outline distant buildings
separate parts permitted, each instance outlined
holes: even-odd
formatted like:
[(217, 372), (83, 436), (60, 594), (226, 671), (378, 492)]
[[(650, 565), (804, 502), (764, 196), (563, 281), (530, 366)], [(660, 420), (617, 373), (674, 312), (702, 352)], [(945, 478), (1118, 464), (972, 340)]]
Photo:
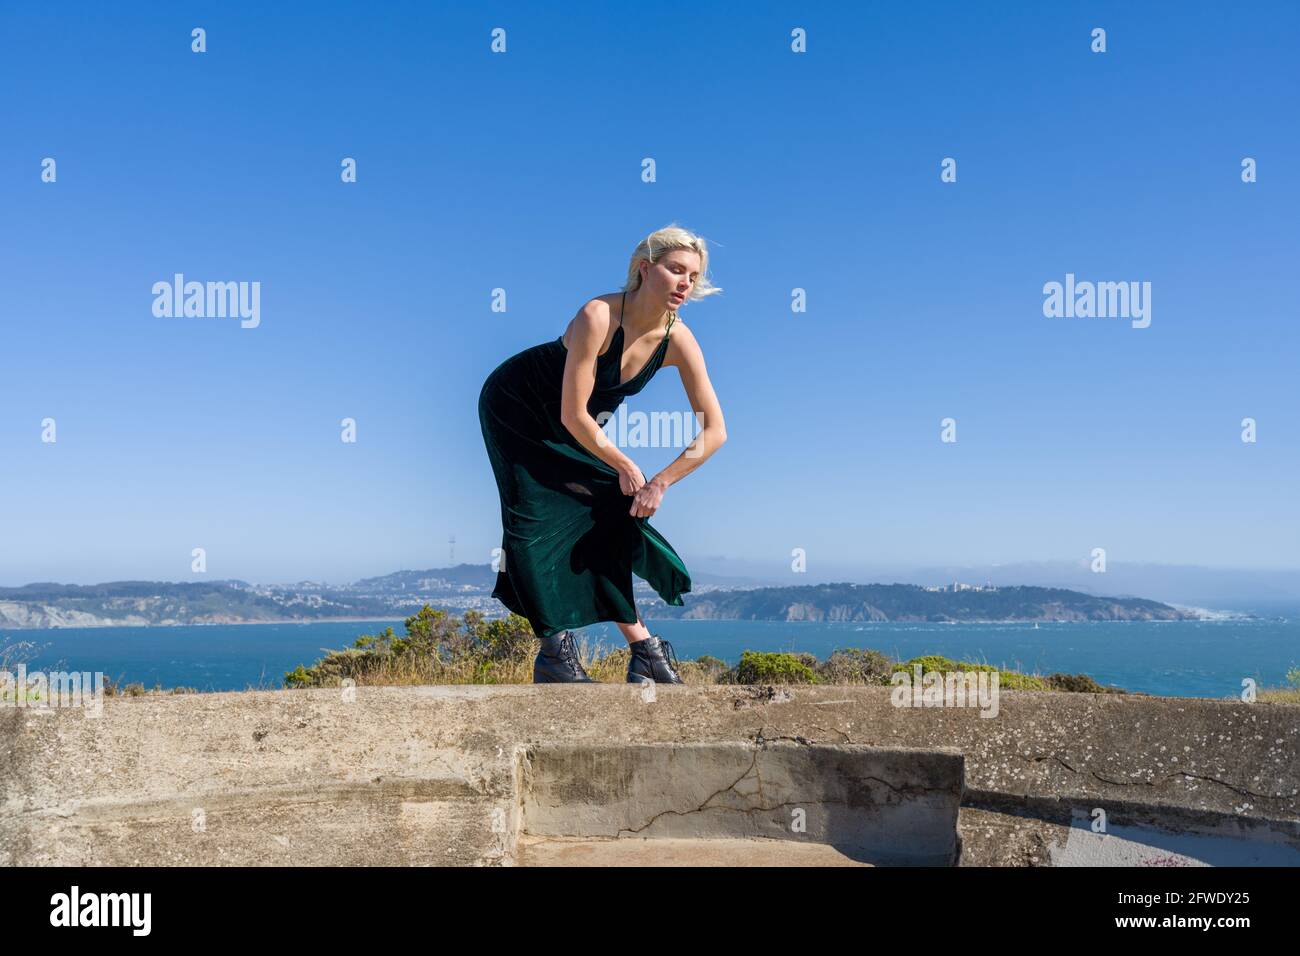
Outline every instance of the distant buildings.
[(983, 586), (967, 584), (955, 581), (951, 586), (925, 586), (924, 590), (934, 592), (981, 591), (979, 592), (991, 591), (995, 592), (1000, 589), (988, 582)]

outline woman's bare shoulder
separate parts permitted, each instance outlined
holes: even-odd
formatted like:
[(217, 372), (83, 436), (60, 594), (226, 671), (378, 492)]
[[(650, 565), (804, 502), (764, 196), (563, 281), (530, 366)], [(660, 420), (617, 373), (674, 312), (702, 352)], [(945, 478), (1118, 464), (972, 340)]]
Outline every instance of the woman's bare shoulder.
[(678, 314), (672, 324), (669, 334), (669, 340), (663, 364), (668, 365), (681, 365), (689, 357), (702, 356), (702, 350), (695, 336), (680, 314)]
[(566, 326), (561, 338), (566, 348), (572, 343), (574, 328), (579, 327), (593, 336), (600, 335), (603, 342), (614, 322), (614, 310), (613, 301), (622, 293), (611, 293), (593, 297), (585, 302)]

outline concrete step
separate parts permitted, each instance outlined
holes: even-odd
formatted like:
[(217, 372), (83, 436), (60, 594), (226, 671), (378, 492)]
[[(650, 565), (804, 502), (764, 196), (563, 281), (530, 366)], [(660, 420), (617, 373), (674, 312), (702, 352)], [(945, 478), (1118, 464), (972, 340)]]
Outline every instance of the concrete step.
[[(520, 802), (514, 842), (554, 839), (534, 852), (534, 859), (700, 859), (702, 865), (829, 865), (867, 862), (878, 865), (957, 865), (961, 846), (957, 825), (963, 789), (963, 756), (957, 751), (772, 741), (760, 747), (747, 742), (578, 744), (553, 741), (519, 748), (516, 787)], [(720, 864), (710, 861), (733, 858), (767, 862)]]
[(872, 866), (870, 862), (854, 858), (828, 844), (769, 839), (710, 839), (642, 838), (601, 839), (583, 838), (524, 838), (519, 841), (516, 865), (568, 867), (711, 866), (742, 867), (793, 866), (832, 867), (841, 866)]

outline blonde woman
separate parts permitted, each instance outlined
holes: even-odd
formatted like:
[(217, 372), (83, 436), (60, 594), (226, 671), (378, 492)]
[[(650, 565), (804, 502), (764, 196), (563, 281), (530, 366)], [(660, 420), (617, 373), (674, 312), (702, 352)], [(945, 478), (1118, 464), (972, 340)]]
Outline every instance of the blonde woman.
[[(703, 238), (671, 225), (646, 237), (634, 250), (623, 290), (588, 300), (559, 338), (527, 349), (503, 361), (485, 380), (478, 403), (482, 431), (500, 495), (503, 532), (502, 557), (493, 596), (529, 621), (542, 644), (534, 665), (534, 682), (593, 682), (581, 666), (570, 629), (602, 621), (614, 621), (631, 647), (627, 682), (682, 683), (671, 644), (648, 630), (636, 609), (632, 589), (632, 573), (646, 580), (666, 603), (680, 607), (691, 588), (690, 574), (671, 544), (646, 521), (660, 509), (667, 489), (705, 462), (726, 440), (725, 422), (697, 341), (677, 315), (681, 305), (722, 291), (707, 280), (708, 252)], [(606, 437), (596, 419), (638, 392), (664, 365), (676, 367), (701, 430), (691, 446), (649, 481), (629, 456)]]

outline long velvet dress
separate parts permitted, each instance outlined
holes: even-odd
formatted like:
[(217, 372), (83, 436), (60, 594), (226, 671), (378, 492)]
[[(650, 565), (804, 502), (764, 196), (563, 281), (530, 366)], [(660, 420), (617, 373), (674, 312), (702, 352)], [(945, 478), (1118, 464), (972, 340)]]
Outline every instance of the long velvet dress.
[[(493, 595), (512, 611), (527, 618), (538, 636), (549, 637), (562, 631), (602, 621), (635, 623), (637, 619), (632, 590), (632, 573), (646, 580), (668, 605), (683, 606), (682, 595), (692, 590), (689, 572), (668, 541), (643, 518), (629, 515), (633, 498), (622, 493), (617, 472), (583, 447), (561, 422), (561, 392), (567, 353), (562, 336), (506, 358), (486, 379), (477, 402), (482, 432), (500, 495), (503, 533), (502, 558)], [(663, 339), (644, 367), (628, 381), (619, 384), (624, 339), (621, 310), (619, 324), (608, 348), (597, 359), (594, 389), (587, 407), (593, 418), (618, 408), (624, 399), (641, 391), (663, 364), (674, 315), (670, 317)]]

